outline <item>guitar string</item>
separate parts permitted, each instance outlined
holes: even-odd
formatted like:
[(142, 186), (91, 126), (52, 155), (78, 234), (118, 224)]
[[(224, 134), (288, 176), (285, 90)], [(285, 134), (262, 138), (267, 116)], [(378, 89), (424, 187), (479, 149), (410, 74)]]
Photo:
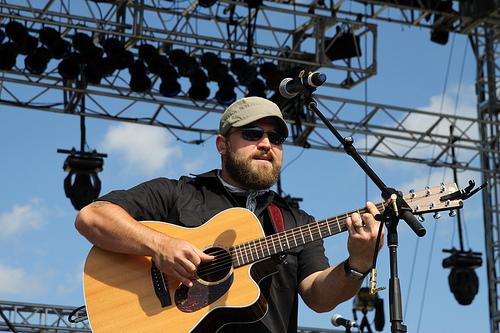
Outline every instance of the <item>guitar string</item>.
[[(229, 263), (235, 262), (239, 262), (238, 267), (285, 251), (284, 249), (289, 249), (295, 247), (320, 239), (320, 237), (327, 237), (346, 230), (345, 218), (342, 220), (332, 220), (317, 222), (316, 225), (310, 224), (294, 229), (271, 235), (268, 240), (264, 241), (264, 238), (237, 245), (229, 250), (230, 254), (229, 258), (225, 258), (211, 264), (207, 263), (204, 270), (203, 268), (198, 270), (198, 274), (207, 274), (218, 271), (219, 269), (225, 269)], [(219, 258), (224, 257), (228, 257), (226, 250), (220, 250), (215, 252), (215, 261)], [(303, 235), (305, 242), (297, 242), (297, 235), (301, 240)], [(293, 241), (289, 242), (285, 242), (285, 238)], [(305, 235), (303, 229), (308, 229)], [(238, 250), (242, 253), (237, 254)], [(264, 250), (265, 246), (268, 249)], [(265, 252), (269, 253), (266, 256)]]
[[(342, 214), (346, 217), (339, 218), (337, 217), (309, 224), (293, 229), (269, 236), (268, 240), (264, 241), (267, 237), (247, 242), (230, 248), (230, 250), (219, 250), (212, 253), (215, 257), (214, 262), (207, 264), (198, 270), (198, 275), (203, 274), (209, 274), (227, 269), (228, 264), (236, 260), (239, 264), (237, 267), (286, 251), (282, 248), (290, 249), (318, 239), (330, 236), (346, 230), (345, 229), (347, 216), (355, 212), (362, 214), (368, 211), (367, 208)], [(303, 238), (303, 242), (298, 246), (297, 237)], [(379, 210), (383, 208), (383, 204), (381, 203), (376, 205)], [(272, 245), (274, 249), (272, 255), (269, 245)], [(222, 257), (226, 258), (229, 251), (229, 258), (216, 260)], [(290, 246), (290, 239), (292, 244), (295, 243), (295, 246)], [(265, 253), (265, 247), (267, 247), (267, 256)], [(302, 232), (307, 229), (306, 235)], [(332, 225), (335, 230), (331, 232)], [(240, 254), (236, 253), (240, 250)], [(340, 230), (337, 230), (341, 225)], [(248, 249), (244, 248), (248, 246)]]
[[(272, 240), (275, 241), (280, 242), (280, 244), (284, 244), (284, 246), (278, 246), (275, 253), (262, 256), (262, 251), (263, 247), (260, 247), (261, 251), (259, 252), (256, 245), (252, 245), (251, 242), (239, 245), (239, 246), (248, 245), (250, 249), (241, 249), (245, 252), (247, 260), (243, 256), (242, 254), (236, 256), (241, 256), (240, 264), (237, 267), (280, 253), (287, 251), (281, 249), (285, 248), (289, 249), (301, 245), (291, 246), (283, 242), (283, 239)], [(224, 252), (220, 255), (216, 255), (216, 259), (211, 263), (206, 263), (205, 266), (198, 270), (198, 275), (214, 273), (222, 270), (226, 270), (229, 264), (235, 262), (234, 247), (231, 249), (233, 253), (230, 257), (221, 259), (217, 262), (217, 257), (228, 257), (226, 250), (218, 250), (219, 253)], [(320, 239), (321, 236), (325, 237), (333, 235), (345, 230), (345, 223), (339, 222), (341, 226), (339, 231), (336, 221), (334, 226), (335, 230), (334, 232), (330, 233), (328, 227), (325, 222), (319, 229), (315, 227), (315, 231), (311, 230), (312, 238), (308, 235), (305, 243), (311, 242)], [(298, 234), (295, 230), (293, 233)], [(333, 222), (334, 221), (329, 221), (328, 223)], [(272, 236), (278, 235), (277, 233)]]

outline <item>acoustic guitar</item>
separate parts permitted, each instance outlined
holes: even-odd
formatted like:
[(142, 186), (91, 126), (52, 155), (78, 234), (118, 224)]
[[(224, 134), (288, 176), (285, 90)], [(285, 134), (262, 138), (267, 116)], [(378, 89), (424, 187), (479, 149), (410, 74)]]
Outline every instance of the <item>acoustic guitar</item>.
[[(191, 288), (185, 287), (178, 281), (170, 280), (158, 270), (150, 257), (120, 254), (93, 247), (86, 260), (84, 271), (84, 286), (86, 309), (94, 333), (107, 332), (215, 332), (226, 324), (236, 322), (251, 322), (262, 318), (267, 310), (266, 298), (259, 288), (259, 282), (276, 271), (279, 256), (290, 249), (346, 231), (346, 218), (354, 212), (365, 213), (365, 208), (271, 235), (266, 236), (257, 217), (251, 212), (243, 208), (231, 208), (221, 212), (200, 227), (187, 228), (161, 222), (143, 222), (146, 226), (170, 236), (188, 241), (216, 258), (212, 262), (199, 265)], [(443, 200), (442, 197), (458, 190), (455, 184), (447, 184), (409, 194), (403, 198), (417, 215), (462, 207), (462, 200)], [(376, 204), (380, 211), (384, 211), (384, 204)]]

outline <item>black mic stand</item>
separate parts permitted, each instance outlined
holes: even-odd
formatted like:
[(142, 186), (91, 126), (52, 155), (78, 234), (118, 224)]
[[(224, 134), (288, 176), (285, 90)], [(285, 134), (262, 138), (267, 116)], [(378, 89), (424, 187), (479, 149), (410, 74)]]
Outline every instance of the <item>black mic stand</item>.
[(389, 299), (390, 310), (391, 332), (394, 333), (407, 332), (407, 327), (403, 324), (401, 294), (400, 284), (397, 267), (397, 254), (398, 240), (397, 227), (399, 219), (403, 219), (420, 238), (425, 235), (426, 231), (420, 222), (415, 218), (409, 205), (405, 202), (400, 193), (394, 189), (386, 186), (383, 182), (359, 154), (353, 145), (353, 141), (352, 137), (343, 138), (324, 115), (318, 110), (316, 101), (313, 99), (312, 92), (316, 89), (312, 87), (307, 87), (304, 95), (307, 108), (316, 114), (344, 147), (344, 151), (355, 160), (355, 161), (371, 179), (381, 191), (383, 199), (391, 203), (383, 212), (375, 218), (386, 225), (388, 233), (387, 236), (390, 260)]

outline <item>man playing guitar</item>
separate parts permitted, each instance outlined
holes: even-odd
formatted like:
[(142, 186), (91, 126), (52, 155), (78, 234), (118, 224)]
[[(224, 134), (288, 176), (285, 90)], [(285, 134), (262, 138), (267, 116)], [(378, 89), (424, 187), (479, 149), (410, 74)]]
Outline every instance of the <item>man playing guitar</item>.
[[(170, 286), (173, 280), (186, 295), (197, 281), (197, 269), (216, 260), (217, 253), (206, 251), (188, 240), (150, 228), (140, 221), (161, 221), (188, 228), (201, 227), (216, 214), (233, 207), (243, 207), (256, 214), (265, 236), (313, 223), (314, 218), (301, 210), (291, 207), (276, 193), (270, 189), (276, 183), (281, 169), (283, 144), (288, 134), (287, 126), (277, 105), (261, 97), (247, 97), (237, 101), (227, 108), (220, 120), (220, 133), (216, 139), (216, 148), (222, 159), (221, 169), (190, 177), (182, 177), (177, 180), (160, 178), (149, 181), (127, 190), (113, 191), (82, 209), (76, 219), (76, 229), (98, 248), (110, 252), (150, 258), (152, 264), (158, 268)], [(327, 312), (356, 294), (364, 278), (371, 268), (379, 224), (373, 217), (379, 212), (373, 203), (367, 203), (367, 214), (354, 213), (346, 219), (349, 257), (341, 264), (330, 266), (324, 252), (323, 241), (316, 240), (286, 251), (276, 267), (277, 272), (258, 282), (266, 302), (257, 318), (237, 319), (234, 305), (227, 308), (231, 315), (223, 322), (210, 316), (214, 309), (236, 296), (227, 290), (201, 304), (182, 298), (181, 292), (169, 290), (172, 295), (171, 300), (187, 318), (197, 311), (206, 311), (194, 322), (193, 329), (203, 320), (204, 330), (223, 332), (297, 332), (298, 294), (313, 311)], [(240, 255), (235, 251), (235, 262), (252, 259), (247, 253)], [(98, 330), (90, 312), (90, 319), (93, 329)], [(164, 331), (172, 332), (177, 327), (165, 327)], [(227, 230), (222, 238), (227, 239), (231, 230)], [(149, 317), (161, 314), (160, 308)], [(219, 321), (211, 328), (210, 320)]]

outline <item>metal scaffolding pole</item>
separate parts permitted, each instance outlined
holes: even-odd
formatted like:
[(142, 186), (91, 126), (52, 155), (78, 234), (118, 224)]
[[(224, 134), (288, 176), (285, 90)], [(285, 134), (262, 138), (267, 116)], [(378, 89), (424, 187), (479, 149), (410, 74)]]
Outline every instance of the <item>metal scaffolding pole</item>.
[(499, 101), (500, 91), (500, 27), (485, 24), (481, 33), (477, 33), (472, 40), (477, 60), (477, 73), (476, 86), (478, 90), (478, 118), (480, 122), (480, 135), (483, 146), (489, 148), (481, 153), (481, 161), (483, 180), (489, 185), (483, 193), (483, 211), (485, 231), (485, 240), (489, 297), (491, 332), (496, 333), (500, 332), (500, 309), (499, 305), (500, 269), (500, 177), (500, 105)]

